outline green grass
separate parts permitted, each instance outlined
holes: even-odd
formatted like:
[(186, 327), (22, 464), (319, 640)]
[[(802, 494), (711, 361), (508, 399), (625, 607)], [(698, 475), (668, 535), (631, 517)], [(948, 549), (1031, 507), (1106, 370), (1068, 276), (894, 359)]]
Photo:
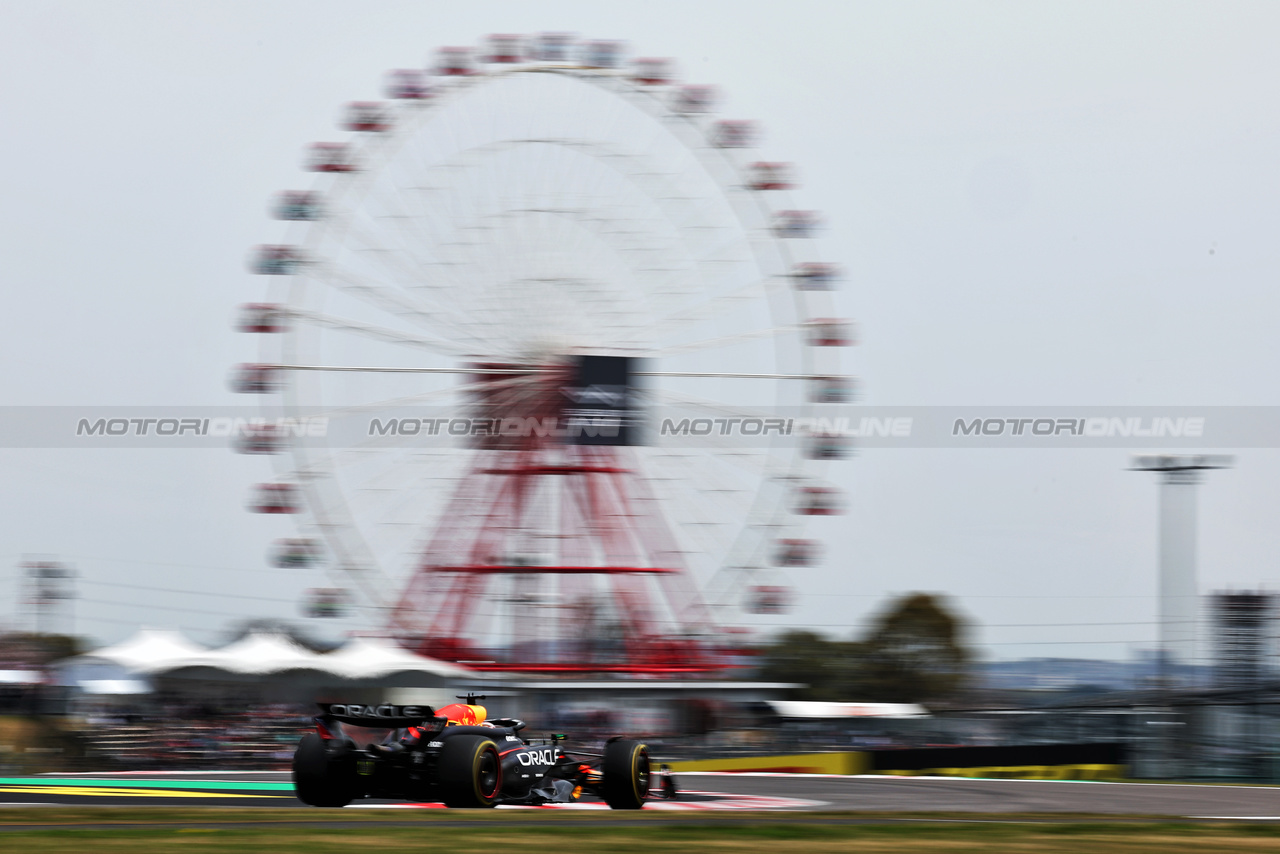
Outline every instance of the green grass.
[[(593, 854), (615, 852), (767, 852), (779, 854), (854, 852), (971, 852), (1127, 854), (1131, 852), (1266, 852), (1280, 850), (1280, 824), (1227, 822), (1196, 823), (1129, 818), (1064, 821), (1062, 816), (1031, 818), (1022, 815), (969, 817), (920, 814), (724, 814), (654, 813), (650, 814), (402, 811), (391, 814), (378, 812), (256, 809), (90, 808), (5, 809), (0, 815), (0, 825), (25, 825), (0, 832), (7, 850), (64, 854), (93, 853), (270, 851), (274, 854), (338, 854), (438, 850), (481, 852), (546, 852), (550, 850), (589, 850)], [(450, 826), (460, 820), (477, 823), (474, 827)], [(822, 823), (876, 820), (875, 824)], [(316, 822), (316, 826), (300, 826), (289, 822)], [(354, 826), (324, 826), (335, 821)]]
[(87, 786), (117, 788), (134, 788), (176, 790), (253, 791), (283, 791), (291, 793), (295, 790), (293, 782), (245, 781), (202, 780), (194, 779), (146, 779), (123, 777), (70, 777), (27, 776), (23, 777), (0, 777), (0, 786), (29, 786), (74, 788)]

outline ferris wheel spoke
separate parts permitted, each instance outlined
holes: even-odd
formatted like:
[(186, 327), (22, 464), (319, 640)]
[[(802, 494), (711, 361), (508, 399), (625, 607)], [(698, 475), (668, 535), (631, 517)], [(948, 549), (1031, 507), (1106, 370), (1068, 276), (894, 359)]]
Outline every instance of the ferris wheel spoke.
[(730, 344), (752, 340), (769, 338), (791, 334), (801, 331), (803, 327), (794, 324), (761, 330), (754, 330), (697, 341), (693, 341), (657, 350), (650, 355), (658, 358), (675, 354), (720, 347)]
[(398, 409), (409, 405), (422, 403), (436, 398), (454, 396), (464, 396), (470, 393), (528, 385), (537, 382), (532, 377), (519, 375), (494, 378), (482, 383), (471, 383), (437, 389), (421, 393), (333, 407), (309, 407), (305, 410), (310, 417), (326, 417), (331, 419), (358, 414), (365, 414)]
[[(440, 241), (431, 239), (431, 231), (437, 221), (449, 214), (447, 210), (442, 213), (439, 205), (429, 205), (427, 196), (433, 188), (416, 185), (406, 188), (394, 181), (384, 181), (375, 186), (372, 198), (377, 204), (377, 210), (366, 213), (374, 221), (370, 224), (361, 223), (357, 224), (365, 234), (377, 225), (377, 218), (389, 218), (396, 223), (400, 249), (422, 266), (432, 266), (432, 261), (421, 254), (422, 250), (437, 245)], [(406, 223), (422, 232), (416, 235), (406, 228)], [(376, 238), (372, 240), (365, 236), (367, 242), (378, 245)], [(432, 169), (428, 167), (427, 172), (429, 177)]]
[[(623, 246), (618, 246), (620, 247), (616, 247), (616, 251), (626, 251), (627, 247)], [(586, 239), (585, 233), (579, 236), (579, 241)], [(568, 213), (572, 215), (572, 210), (562, 210), (561, 213)], [(580, 222), (581, 222), (581, 218), (577, 218)]]
[(336, 330), (346, 332), (384, 342), (422, 349), (446, 356), (461, 356), (466, 354), (465, 350), (458, 346), (449, 346), (438, 340), (409, 334), (387, 328), (343, 318), (300, 309), (289, 310), (290, 318)]
[[(687, 196), (680, 192), (676, 172), (654, 172), (637, 156), (603, 145), (598, 142), (549, 138), (527, 138), (479, 145), (459, 153), (453, 161), (435, 166), (443, 173), (466, 174), (476, 170), (480, 167), (465, 162), (483, 155), (490, 155), (521, 146), (527, 146), (539, 149), (557, 147), (583, 152), (592, 156), (595, 161), (609, 165), (617, 174), (627, 177), (635, 186), (648, 188), (646, 194), (651, 202), (657, 202), (667, 218), (679, 226), (686, 225), (685, 220), (677, 216), (672, 204), (688, 200)], [(692, 234), (697, 234), (697, 228), (687, 232), (676, 228), (686, 239)], [(628, 165), (635, 162), (637, 169), (620, 168), (618, 164)], [(570, 168), (562, 163), (561, 169)], [(677, 209), (683, 206), (674, 204)]]
[(410, 319), (419, 324), (430, 327), (434, 321), (423, 308), (407, 299), (399, 292), (382, 284), (371, 283), (367, 279), (340, 267), (334, 262), (319, 258), (308, 272), (309, 278), (326, 286), (344, 291), (383, 311)]
[(680, 488), (715, 497), (716, 501), (707, 502), (700, 507), (701, 512), (728, 501), (733, 501), (749, 492), (753, 495), (758, 487), (753, 478), (758, 477), (758, 473), (748, 467), (736, 467), (726, 464), (713, 467), (702, 465), (696, 454), (671, 455), (666, 461), (664, 481), (668, 483), (682, 482), (687, 485)]
[[(739, 474), (756, 478), (759, 482), (781, 484), (789, 483), (796, 478), (796, 474), (775, 454), (765, 450), (714, 454), (716, 465), (736, 470)], [(680, 460), (680, 454), (671, 452), (661, 452), (654, 455), (662, 466), (679, 465), (676, 469), (667, 469), (670, 473), (666, 480), (673, 481), (685, 481), (693, 483), (693, 465)], [(696, 462), (701, 457), (694, 457)]]
[(645, 392), (649, 397), (690, 407), (719, 417), (734, 418), (762, 418), (778, 417), (776, 411), (745, 406), (736, 402), (702, 397), (672, 390), (654, 388)]
[[(407, 289), (420, 297), (422, 288), (436, 285), (437, 280), (448, 277), (451, 271), (441, 265), (438, 260), (419, 255), (418, 242), (408, 228), (412, 215), (396, 211), (377, 214), (370, 222), (354, 221), (348, 225), (348, 233), (357, 245), (353, 250), (399, 276), (405, 277), (412, 283)], [(395, 240), (390, 246), (384, 245), (380, 235), (388, 230), (384, 227), (388, 222), (393, 226), (390, 231)], [(453, 304), (443, 303), (443, 310), (455, 311)]]
[(692, 306), (684, 307), (655, 320), (651, 334), (666, 335), (713, 316), (720, 311), (742, 303), (766, 297), (773, 291), (782, 286), (777, 276), (743, 282), (733, 290), (716, 296)]
[(358, 223), (353, 223), (348, 230), (361, 246), (356, 251), (363, 262), (372, 263), (375, 269), (385, 271), (389, 276), (383, 278), (399, 285), (399, 289), (416, 302), (427, 296), (432, 304), (420, 306), (424, 309), (430, 308), (433, 313), (442, 313), (456, 319), (460, 316), (457, 307), (449, 302), (441, 302), (433, 290), (443, 290), (437, 279), (450, 278), (452, 272), (447, 269), (430, 269), (433, 265), (422, 261), (407, 250), (401, 252), (391, 247), (383, 246), (373, 234)]
[(411, 469), (399, 471), (389, 467), (367, 480), (365, 485), (352, 487), (352, 495), (368, 497), (370, 510), (377, 518), (375, 525), (379, 537), (385, 541), (400, 563), (398, 577), (411, 570), (418, 557), (424, 528), (430, 522), (422, 516), (424, 508), (429, 519), (440, 512), (441, 495), (447, 494), (448, 486), (462, 474), (457, 470), (445, 470), (433, 475)]
[[(339, 289), (377, 308), (410, 320), (427, 329), (437, 329), (441, 327), (440, 319), (432, 312), (428, 311), (415, 301), (405, 297), (400, 290), (387, 287), (385, 283), (375, 283), (346, 270), (331, 262), (327, 263), (321, 262), (310, 273), (311, 278), (330, 287)], [(475, 335), (464, 328), (454, 328), (455, 332), (461, 332), (463, 337), (478, 341)], [(461, 342), (449, 338), (442, 333), (441, 339), (454, 347), (463, 348)]]
[[(338, 449), (326, 456), (299, 468), (294, 469), (286, 475), (287, 479), (299, 482), (331, 476), (334, 472), (349, 470), (355, 463), (353, 462), (371, 453), (379, 453), (383, 450), (371, 440), (366, 440), (350, 447)], [(417, 451), (416, 456), (447, 460), (456, 455), (454, 449)]]
[[(400, 244), (413, 259), (419, 271), (418, 276), (430, 273), (426, 280), (417, 283), (417, 290), (429, 289), (433, 300), (452, 313), (456, 307), (446, 299), (446, 289), (460, 285), (464, 280), (457, 268), (461, 262), (458, 255), (475, 243), (459, 239), (459, 223), (469, 222), (474, 214), (461, 210), (458, 201), (458, 187), (450, 186), (447, 193), (441, 195), (442, 187), (432, 194), (445, 202), (415, 219), (401, 217), (397, 222)], [(436, 246), (436, 252), (430, 256), (424, 256), (421, 248), (425, 246)], [(425, 191), (414, 195), (425, 195)], [(429, 199), (423, 198), (424, 205)]]

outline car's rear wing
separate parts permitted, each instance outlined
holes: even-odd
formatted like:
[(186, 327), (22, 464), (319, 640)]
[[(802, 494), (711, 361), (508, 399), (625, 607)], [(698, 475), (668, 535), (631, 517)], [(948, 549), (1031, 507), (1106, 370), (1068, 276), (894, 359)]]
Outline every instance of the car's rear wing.
[(317, 703), (324, 716), (342, 723), (358, 726), (380, 728), (400, 728), (420, 725), (427, 721), (444, 723), (445, 719), (437, 718), (433, 707), (425, 705), (400, 705), (384, 704), (376, 705), (333, 703)]

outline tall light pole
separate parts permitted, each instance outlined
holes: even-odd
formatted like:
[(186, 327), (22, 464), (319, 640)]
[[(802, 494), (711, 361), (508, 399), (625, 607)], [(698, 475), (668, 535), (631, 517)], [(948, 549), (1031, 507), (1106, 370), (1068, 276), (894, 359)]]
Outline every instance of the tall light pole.
[(1133, 455), (1131, 470), (1161, 472), (1159, 554), (1159, 675), (1162, 686), (1169, 687), (1175, 666), (1193, 664), (1195, 660), (1197, 627), (1198, 593), (1196, 574), (1196, 488), (1205, 470), (1227, 468), (1233, 465), (1235, 458), (1225, 455)]
[(63, 610), (75, 596), (74, 581), (76, 574), (74, 569), (51, 557), (29, 557), (19, 565), (24, 570), (27, 592), (25, 599), (34, 609), (34, 631), (37, 635), (54, 632), (60, 629), (69, 633), (75, 629), (68, 620), (64, 626), (63, 621), (56, 619), (58, 611)]

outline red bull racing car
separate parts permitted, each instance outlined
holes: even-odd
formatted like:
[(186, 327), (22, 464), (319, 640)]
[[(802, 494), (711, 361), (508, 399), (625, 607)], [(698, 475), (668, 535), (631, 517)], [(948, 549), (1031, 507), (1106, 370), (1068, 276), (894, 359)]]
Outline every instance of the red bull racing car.
[[(442, 802), (450, 807), (483, 808), (504, 804), (572, 803), (585, 793), (600, 797), (613, 809), (639, 809), (652, 794), (670, 799), (676, 796), (674, 781), (665, 765), (654, 771), (646, 743), (615, 737), (606, 742), (603, 753), (568, 752), (562, 748), (563, 734), (538, 740), (523, 737), (524, 722), (511, 718), (487, 719), (487, 709), (475, 703), (485, 697), (469, 694), (463, 703), (450, 704), (437, 711), (428, 706), (319, 704), (323, 713), (315, 718), (316, 731), (303, 737), (294, 755), (292, 776), (298, 799), (315, 807), (342, 807), (362, 797)], [(344, 730), (343, 725), (391, 730), (385, 740), (359, 748)]]

